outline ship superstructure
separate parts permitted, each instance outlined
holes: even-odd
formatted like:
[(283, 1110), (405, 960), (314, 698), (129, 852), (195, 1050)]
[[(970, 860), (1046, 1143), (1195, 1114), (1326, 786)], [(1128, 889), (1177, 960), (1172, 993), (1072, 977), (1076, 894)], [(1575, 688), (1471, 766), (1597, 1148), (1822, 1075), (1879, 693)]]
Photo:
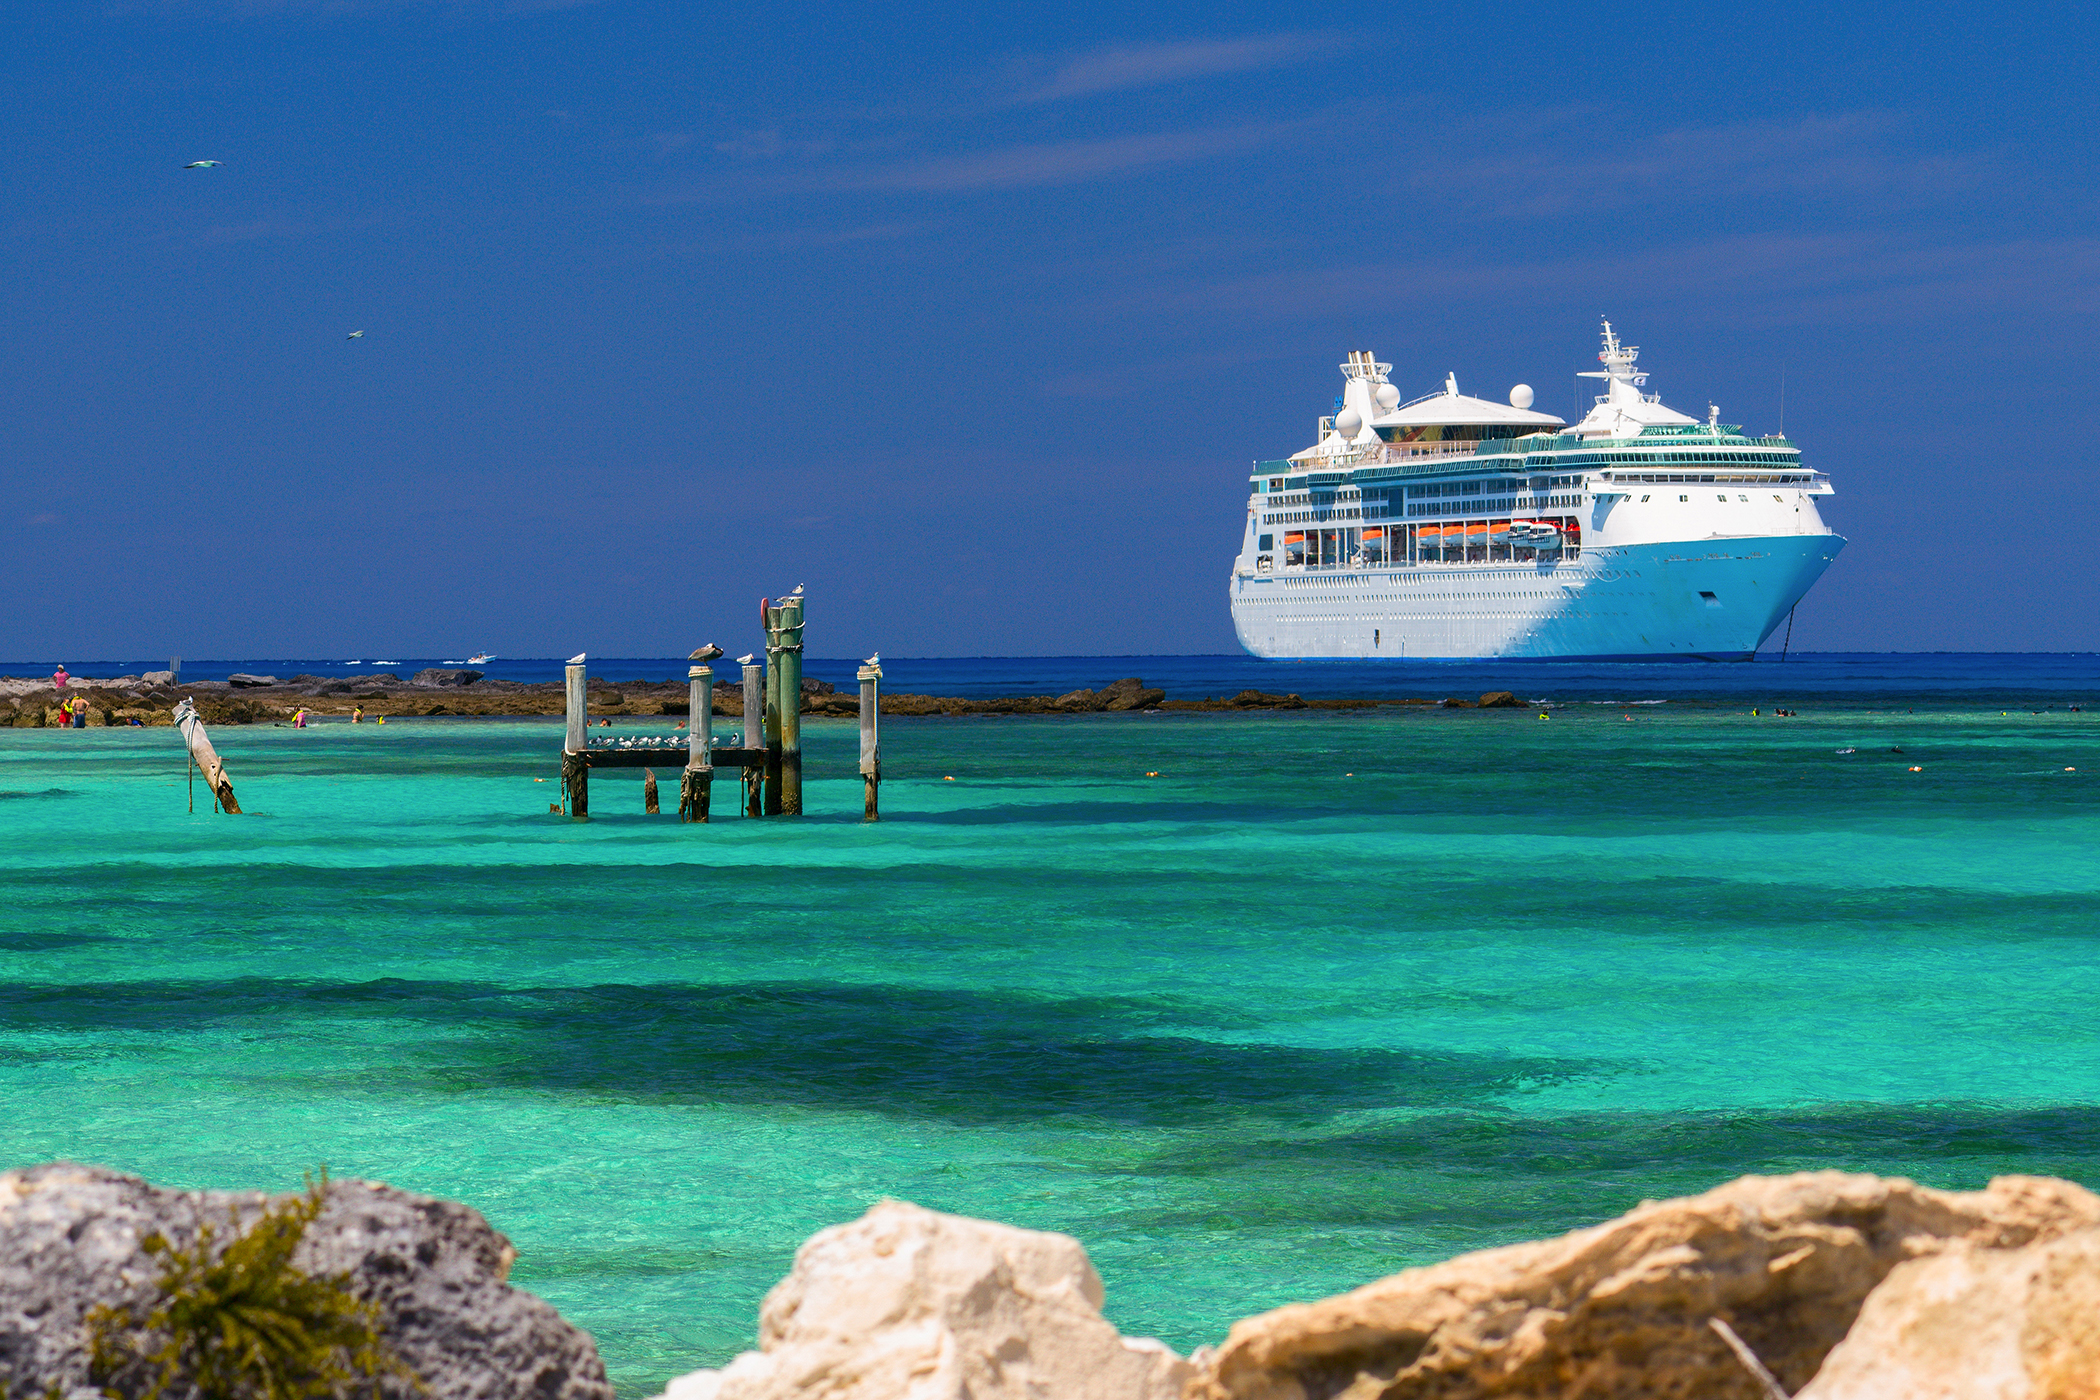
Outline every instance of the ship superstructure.
[(1504, 404), (1462, 395), (1452, 374), (1441, 391), (1402, 405), (1386, 365), (1367, 352), (1351, 352), (1335, 414), (1321, 418), (1317, 443), (1285, 460), (1255, 462), (1243, 541), (1231, 580), (1232, 618), (1243, 646), (1261, 657), (1747, 659), (1777, 627), (1846, 543), (1823, 522), (1815, 501), (1833, 493), (1827, 476), (1803, 464), (1798, 446), (1781, 436), (1748, 437), (1711, 407), (1705, 422), (1671, 410), (1644, 389), (1637, 348), (1621, 343), (1607, 320), (1595, 378), (1607, 381), (1589, 413), (1576, 425), (1534, 409), (1532, 390), (1519, 384)]

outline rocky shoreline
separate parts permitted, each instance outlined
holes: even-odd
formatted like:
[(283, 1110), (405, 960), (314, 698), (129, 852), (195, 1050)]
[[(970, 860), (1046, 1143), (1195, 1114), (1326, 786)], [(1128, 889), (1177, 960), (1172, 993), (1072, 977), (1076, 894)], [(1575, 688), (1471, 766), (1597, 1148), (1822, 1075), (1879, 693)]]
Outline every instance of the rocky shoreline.
[[(1482, 1251), (1236, 1322), (1219, 1345), (1182, 1357), (1155, 1340), (1125, 1338), (1103, 1317), (1104, 1289), (1078, 1240), (888, 1202), (808, 1240), (760, 1310), (757, 1351), (671, 1380), (660, 1400), (1479, 1400), (1574, 1396), (1587, 1400), (2089, 1400), (2100, 1391), (2100, 1197), (2067, 1180), (2003, 1176), (1980, 1192), (1939, 1192), (1902, 1179), (1829, 1172), (1738, 1179), (1700, 1196), (1653, 1203), (1561, 1238)], [(613, 1400), (591, 1337), (506, 1281), (514, 1250), (475, 1210), (370, 1182), (334, 1184), (293, 1262), (355, 1295), (409, 1373), (375, 1383), (382, 1400)], [(102, 1400), (88, 1340), (97, 1308), (147, 1309), (154, 1301), (151, 1239), (192, 1246), (206, 1221), (259, 1217), (263, 1195), (169, 1191), (106, 1169), (58, 1163), (0, 1175), (0, 1382), (4, 1400)], [(132, 1390), (103, 1376), (117, 1400)]]
[[(167, 671), (101, 679), (75, 678), (61, 696), (48, 680), (0, 677), (0, 727), (59, 727), (61, 699), (86, 698), (89, 727), (171, 724), (174, 705), (190, 696), (207, 724), (278, 722), (302, 708), (317, 716), (349, 715), (359, 708), (369, 717), (555, 715), (565, 712), (565, 686), (559, 682), (529, 683), (487, 678), (480, 671), (432, 667), (405, 678), (389, 673), (334, 677), (234, 675), (227, 680), (190, 682), (177, 687)], [(1169, 699), (1163, 691), (1134, 677), (1068, 693), (979, 699), (885, 692), (880, 703), (884, 716), (951, 716), (1062, 715), (1138, 711), (1359, 710), (1393, 706), (1460, 708), (1521, 708), (1524, 704), (1507, 690), (1467, 699), (1316, 699), (1247, 689), (1231, 697)], [(690, 705), (687, 680), (608, 680), (592, 676), (588, 682), (589, 713), (594, 716), (686, 716)], [(802, 681), (801, 713), (814, 716), (858, 716), (859, 697), (817, 679)], [(713, 710), (719, 716), (742, 717), (741, 686), (717, 684)]]

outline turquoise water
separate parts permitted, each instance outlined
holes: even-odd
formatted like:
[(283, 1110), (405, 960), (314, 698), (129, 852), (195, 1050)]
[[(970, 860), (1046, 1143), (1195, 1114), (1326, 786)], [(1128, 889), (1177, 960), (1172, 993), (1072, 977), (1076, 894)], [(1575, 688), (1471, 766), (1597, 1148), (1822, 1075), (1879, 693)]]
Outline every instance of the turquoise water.
[(600, 775), (588, 824), (553, 816), (556, 721), (444, 721), (215, 730), (249, 816), (185, 813), (184, 760), (172, 731), (0, 731), (0, 1160), (93, 1159), (175, 1185), (292, 1187), (311, 1164), (474, 1203), (520, 1247), (516, 1278), (592, 1331), (627, 1396), (751, 1344), (758, 1301), (806, 1235), (887, 1195), (1079, 1236), (1102, 1269), (1115, 1322), (1189, 1349), (1240, 1315), (1479, 1247), (1547, 1234), (1747, 1172), (1841, 1165), (1969, 1187), (2010, 1169), (2100, 1181), (2100, 714), (1840, 710), (1827, 700), (1802, 719), (1751, 718), (1739, 707), (1573, 705), (1540, 722), (1535, 711), (1432, 711), (891, 721), (882, 824), (860, 824), (848, 723), (808, 723), (811, 818), (690, 827), (642, 813), (637, 775)]

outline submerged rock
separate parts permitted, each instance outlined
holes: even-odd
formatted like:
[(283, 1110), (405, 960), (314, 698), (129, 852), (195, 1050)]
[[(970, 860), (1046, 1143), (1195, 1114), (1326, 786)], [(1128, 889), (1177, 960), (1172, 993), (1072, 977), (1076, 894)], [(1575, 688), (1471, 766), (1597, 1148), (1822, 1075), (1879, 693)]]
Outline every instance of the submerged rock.
[(832, 1400), (1177, 1400), (1191, 1368), (1160, 1342), (1124, 1339), (1099, 1313), (1103, 1288), (1081, 1245), (1067, 1236), (1019, 1229), (889, 1201), (879, 1204), (858, 1221), (818, 1232), (797, 1251), (792, 1273), (768, 1293), (761, 1312), (760, 1351), (744, 1353), (723, 1370), (695, 1372), (671, 1381), (662, 1400), (778, 1400), (819, 1395)]
[[(564, 1321), (550, 1305), (505, 1283), (515, 1252), (479, 1213), (467, 1207), (360, 1180), (332, 1182), (325, 1210), (307, 1230), (294, 1263), (311, 1274), (349, 1273), (352, 1292), (379, 1306), (382, 1334), (422, 1386), (391, 1378), (380, 1386), (386, 1400), (612, 1400), (612, 1392), (590, 1336)], [(142, 1251), (141, 1238), (157, 1230), (176, 1246), (188, 1245), (205, 1219), (224, 1237), (229, 1205), (252, 1213), (270, 1198), (264, 1194), (167, 1190), (104, 1168), (57, 1162), (0, 1177), (0, 1396), (102, 1400), (90, 1377), (86, 1313), (97, 1304), (130, 1305), (142, 1315), (157, 1294), (158, 1263)]]
[[(1645, 1205), (1615, 1220), (1553, 1240), (1483, 1251), (1396, 1275), (1346, 1294), (1261, 1314), (1236, 1324), (1189, 1391), (1191, 1400), (1324, 1400), (1341, 1395), (1395, 1400), (1578, 1395), (1586, 1397), (1757, 1397), (1761, 1391), (1709, 1321), (1726, 1321), (1790, 1393), (1807, 1383), (1849, 1330), (1875, 1286), (1915, 1259), (1957, 1248), (1985, 1252), (2022, 1250), (2100, 1228), (2100, 1198), (2070, 1182), (2008, 1176), (1973, 1194), (1936, 1191), (1902, 1180), (1823, 1172), (1772, 1178), (1747, 1177), (1697, 1197)], [(1934, 1394), (1898, 1389), (1810, 1391), (1820, 1400)], [(1928, 1292), (1929, 1273), (1909, 1293)]]

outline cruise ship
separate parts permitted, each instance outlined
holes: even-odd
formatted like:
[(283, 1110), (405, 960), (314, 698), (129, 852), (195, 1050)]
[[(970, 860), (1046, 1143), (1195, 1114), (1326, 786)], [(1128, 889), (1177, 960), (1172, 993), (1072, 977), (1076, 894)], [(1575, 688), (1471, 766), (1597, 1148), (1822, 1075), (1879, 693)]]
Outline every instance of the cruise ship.
[(1320, 418), (1317, 444), (1287, 459), (1254, 462), (1244, 535), (1230, 583), (1234, 628), (1248, 652), (1270, 658), (1750, 659), (1830, 564), (1846, 541), (1824, 524), (1816, 501), (1833, 493), (1827, 476), (1803, 464), (1798, 446), (1781, 436), (1748, 437), (1710, 406), (1705, 422), (1674, 411), (1643, 390), (1647, 376), (1606, 320), (1596, 377), (1608, 382), (1577, 424), (1533, 409), (1533, 392), (1518, 384), (1504, 403), (1463, 395), (1453, 374), (1440, 391), (1402, 405), (1387, 365), (1368, 352), (1350, 352), (1334, 414)]

